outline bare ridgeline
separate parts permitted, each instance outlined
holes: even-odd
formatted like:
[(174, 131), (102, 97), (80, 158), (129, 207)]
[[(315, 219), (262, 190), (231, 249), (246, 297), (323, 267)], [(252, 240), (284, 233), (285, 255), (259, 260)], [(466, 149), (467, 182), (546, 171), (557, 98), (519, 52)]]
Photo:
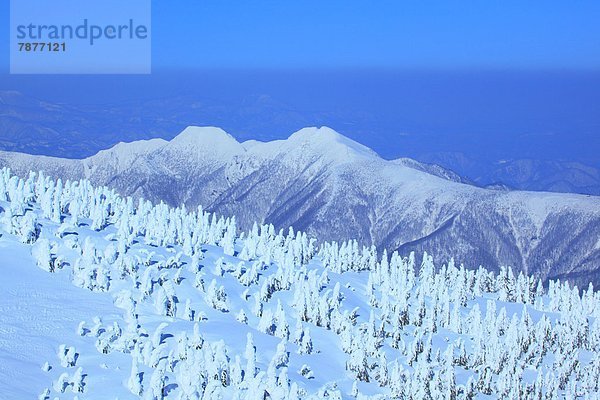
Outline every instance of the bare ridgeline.
[[(546, 291), (538, 279), (502, 267), (498, 274), (485, 269), (468, 270), (453, 263), (436, 266), (426, 252), (418, 262), (413, 252), (406, 256), (348, 243), (323, 242), (319, 245), (300, 232), (277, 230), (271, 225), (257, 225), (240, 235), (234, 218), (222, 218), (199, 209), (193, 211), (122, 197), (106, 187), (93, 187), (89, 181), (55, 181), (38, 172), (22, 180), (5, 169), (0, 173), (1, 239), (0, 253), (7, 282), (16, 282), (32, 270), (39, 271), (26, 287), (72, 284), (79, 288), (70, 301), (83, 304), (106, 298), (115, 303), (114, 312), (76, 323), (61, 337), (57, 355), (44, 361), (42, 369), (22, 371), (28, 386), (46, 400), (70, 392), (89, 397), (142, 396), (149, 399), (265, 399), (388, 399), (473, 399), (481, 393), (496, 398), (554, 399), (598, 396), (600, 376), (600, 294), (552, 281)], [(45, 337), (12, 338), (9, 330), (2, 339), (29, 341), (28, 346), (13, 346), (8, 351), (12, 358), (37, 357), (28, 350)], [(4, 310), (11, 320), (23, 309), (39, 307), (39, 294), (20, 298), (21, 307)], [(52, 318), (71, 311), (56, 306)], [(36, 387), (40, 375), (52, 385)]]

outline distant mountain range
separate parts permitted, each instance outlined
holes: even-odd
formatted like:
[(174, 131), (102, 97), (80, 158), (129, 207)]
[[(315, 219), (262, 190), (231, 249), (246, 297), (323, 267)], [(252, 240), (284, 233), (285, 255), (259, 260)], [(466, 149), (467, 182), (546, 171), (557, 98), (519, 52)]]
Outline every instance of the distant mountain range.
[(159, 139), (119, 144), (82, 161), (0, 151), (0, 166), (7, 166), (20, 175), (30, 170), (42, 170), (53, 176), (68, 179), (88, 178), (96, 185), (107, 185), (126, 195), (190, 207), (201, 205), (206, 209), (226, 215), (235, 215), (241, 228), (248, 229), (254, 221), (272, 223), (278, 228), (294, 227), (325, 240), (357, 239), (360, 243), (405, 254), (411, 251), (429, 251), (441, 264), (453, 255), (455, 260), (472, 268), (481, 264), (491, 269), (506, 265), (546, 278), (567, 278), (577, 281), (579, 277), (600, 283), (600, 197), (583, 195), (486, 189), (471, 185), (452, 172), (438, 166), (421, 163), (408, 159), (386, 161), (368, 148), (328, 128), (304, 128), (286, 139), (267, 142), (249, 141), (241, 143), (219, 128), (189, 127), (171, 141)]
[(422, 161), (438, 164), (454, 171), (460, 171), (468, 176), (471, 182), (483, 187), (501, 187), (524, 190), (577, 193), (600, 195), (600, 169), (579, 162), (559, 160), (515, 159), (497, 161), (492, 163), (470, 158), (461, 153), (434, 153), (420, 156)]

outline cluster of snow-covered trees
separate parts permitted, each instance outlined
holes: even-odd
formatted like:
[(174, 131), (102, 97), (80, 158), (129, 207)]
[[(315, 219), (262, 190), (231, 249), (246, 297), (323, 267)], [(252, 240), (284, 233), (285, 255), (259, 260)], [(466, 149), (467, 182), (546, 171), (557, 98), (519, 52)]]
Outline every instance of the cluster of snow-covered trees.
[[(501, 266), (497, 274), (482, 267), (472, 271), (452, 261), (436, 267), (430, 255), (379, 254), (374, 247), (360, 247), (356, 241), (316, 244), (302, 232), (275, 230), (272, 225), (255, 226), (248, 232), (238, 234), (234, 218), (221, 218), (200, 209), (192, 211), (123, 198), (107, 188), (94, 188), (87, 181), (57, 182), (37, 172), (20, 179), (5, 169), (0, 172), (0, 196), (2, 229), (32, 247), (32, 255), (40, 268), (55, 274), (68, 269), (74, 285), (93, 291), (113, 293), (115, 305), (123, 311), (122, 320), (81, 322), (77, 334), (94, 341), (99, 354), (124, 353), (131, 356), (131, 369), (127, 382), (130, 392), (144, 398), (216, 399), (221, 398), (260, 399), (338, 398), (471, 399), (481, 394), (502, 398), (545, 399), (592, 397), (598, 394), (600, 377), (600, 295), (591, 285), (583, 292), (565, 282), (550, 282), (546, 290), (539, 280)], [(245, 352), (225, 340), (207, 340), (204, 330), (215, 319), (227, 329), (233, 324), (246, 333)], [(87, 391), (80, 370), (60, 375), (52, 389), (57, 393)], [(337, 360), (340, 373), (319, 375), (317, 366), (326, 357)], [(256, 336), (269, 335), (279, 343), (257, 353)], [(59, 351), (64, 368), (76, 367), (67, 347)], [(51, 395), (47, 388), (39, 398)]]

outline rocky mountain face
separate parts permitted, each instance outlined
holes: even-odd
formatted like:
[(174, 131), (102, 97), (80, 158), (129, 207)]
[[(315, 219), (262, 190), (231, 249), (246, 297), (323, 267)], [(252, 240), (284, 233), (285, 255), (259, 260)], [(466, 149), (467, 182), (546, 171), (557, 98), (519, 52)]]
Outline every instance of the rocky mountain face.
[(221, 129), (189, 127), (171, 141), (159, 139), (119, 144), (84, 160), (72, 160), (0, 151), (0, 166), (8, 166), (18, 174), (25, 174), (30, 170), (42, 170), (50, 175), (67, 179), (87, 178), (97, 185), (107, 185), (126, 195), (190, 207), (202, 205), (205, 209), (226, 215), (235, 215), (241, 229), (248, 229), (254, 221), (272, 223), (277, 228), (293, 227), (325, 240), (356, 239), (359, 243), (402, 253), (427, 251), (441, 264), (450, 257), (472, 269), (482, 265), (494, 270), (503, 264), (545, 278), (567, 278), (576, 282), (580, 279), (600, 283), (600, 197), (570, 194), (482, 189), (468, 184), (457, 175), (440, 167), (405, 159), (386, 161), (371, 150), (327, 128), (305, 128), (282, 140), (267, 142), (249, 141), (240, 143)]

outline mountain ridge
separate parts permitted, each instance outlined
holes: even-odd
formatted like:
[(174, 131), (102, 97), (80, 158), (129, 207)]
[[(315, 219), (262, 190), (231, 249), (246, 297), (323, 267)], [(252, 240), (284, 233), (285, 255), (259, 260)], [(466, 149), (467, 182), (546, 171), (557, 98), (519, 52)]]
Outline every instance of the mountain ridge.
[(25, 174), (32, 169), (45, 170), (49, 175), (73, 180), (86, 178), (98, 185), (108, 185), (124, 195), (147, 198), (155, 202), (163, 201), (172, 206), (202, 207), (226, 215), (235, 215), (241, 228), (248, 229), (253, 222), (272, 223), (278, 228), (294, 227), (325, 240), (357, 240), (364, 244), (405, 252), (427, 250), (442, 262), (451, 256), (473, 269), (481, 264), (493, 269), (505, 264), (544, 278), (587, 275), (595, 282), (599, 279), (600, 251), (594, 247), (600, 234), (600, 198), (586, 195), (490, 190), (471, 185), (442, 170), (416, 162), (384, 160), (371, 150), (326, 127), (301, 129), (287, 139), (267, 142), (238, 142), (224, 131), (213, 127), (190, 127), (170, 142), (159, 140), (121, 144), (83, 160), (69, 160), (0, 152), (0, 166), (10, 166), (17, 174)]

